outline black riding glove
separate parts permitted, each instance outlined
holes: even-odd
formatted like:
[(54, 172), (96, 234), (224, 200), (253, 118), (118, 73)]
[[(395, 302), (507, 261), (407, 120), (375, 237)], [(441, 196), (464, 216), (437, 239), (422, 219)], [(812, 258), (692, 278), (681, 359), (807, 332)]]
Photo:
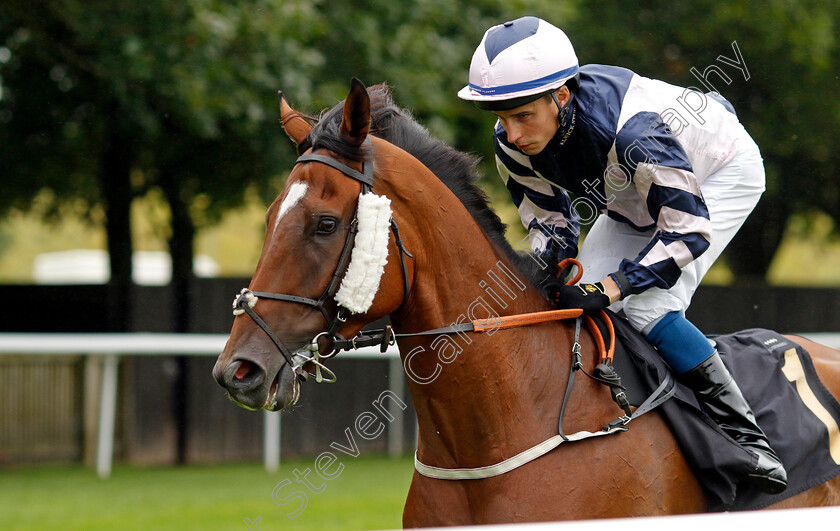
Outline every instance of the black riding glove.
[(593, 312), (601, 310), (610, 305), (610, 299), (605, 293), (605, 288), (601, 282), (593, 283), (585, 283), (573, 285), (568, 285), (564, 284), (558, 280), (549, 282), (544, 286), (544, 291), (549, 300), (558, 308), (566, 309), (579, 308), (589, 312)]

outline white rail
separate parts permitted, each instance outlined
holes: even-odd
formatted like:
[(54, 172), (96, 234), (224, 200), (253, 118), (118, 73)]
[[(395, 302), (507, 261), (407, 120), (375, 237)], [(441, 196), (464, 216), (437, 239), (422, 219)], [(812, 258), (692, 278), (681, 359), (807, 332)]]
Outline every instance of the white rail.
[[(223, 334), (92, 333), (0, 333), (0, 354), (45, 355), (103, 355), (97, 437), (96, 470), (100, 477), (107, 478), (111, 473), (115, 424), (119, 357), (127, 355), (165, 355), (216, 356), (222, 351), (228, 336)], [(405, 388), (398, 348), (393, 346), (384, 355), (376, 348), (364, 348), (354, 352), (341, 353), (343, 359), (378, 359), (387, 358), (390, 364), (389, 373), (390, 390), (404, 398)], [(264, 462), (267, 470), (276, 471), (279, 465), (280, 443), (280, 414), (265, 411), (264, 421)], [(396, 417), (388, 433), (388, 452), (393, 455), (402, 451), (402, 412), (394, 410), (392, 414)], [(836, 349), (840, 349), (840, 333), (805, 333), (800, 335)]]
[[(0, 333), (0, 354), (31, 355), (102, 355), (102, 378), (100, 384), (100, 397), (96, 457), (96, 469), (99, 476), (105, 478), (110, 476), (112, 468), (117, 394), (119, 357), (123, 356), (160, 355), (219, 356), (229, 336), (221, 334), (101, 333)], [(389, 359), (389, 374), (390, 391), (404, 398), (404, 381), (398, 348), (390, 347), (383, 355), (377, 348), (367, 348), (341, 354), (342, 359)], [(278, 470), (280, 456), (280, 414), (264, 411), (264, 463), (267, 470), (271, 472)], [(402, 413), (396, 410), (391, 412), (396, 417), (388, 434), (388, 450), (392, 455), (400, 452), (402, 448)]]

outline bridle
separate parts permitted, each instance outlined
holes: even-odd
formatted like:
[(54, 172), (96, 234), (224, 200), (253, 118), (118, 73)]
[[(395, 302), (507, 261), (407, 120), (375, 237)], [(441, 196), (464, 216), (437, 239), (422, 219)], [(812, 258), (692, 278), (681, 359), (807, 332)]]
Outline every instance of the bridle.
[[(319, 361), (332, 357), (345, 345), (353, 341), (344, 338), (337, 332), (352, 312), (338, 303), (334, 316), (330, 316), (327, 306), (334, 298), (351, 259), (351, 254), (358, 231), (358, 198), (357, 205), (338, 261), (329, 283), (318, 299), (295, 295), (250, 290), (245, 288), (238, 294), (234, 302), (235, 314), (240, 310), (251, 317), (271, 340), (295, 374), (304, 380), (310, 374), (302, 368), (309, 363), (314, 363), (316, 381), (335, 382), (335, 374)], [(256, 312), (253, 308), (259, 298), (292, 302), (309, 306), (319, 311), (328, 325), (326, 331), (317, 334), (306, 347), (295, 352), (291, 351)], [(298, 157), (294, 165), (315, 162), (327, 165), (360, 183), (361, 189), (358, 197), (373, 191), (373, 160), (363, 162), (361, 173), (333, 157), (317, 154), (305, 154)], [(390, 225), (399, 253), (404, 282), (403, 305), (406, 301), (410, 290), (408, 273), (405, 256), (414, 257), (406, 250), (401, 238), (396, 221), (391, 216)], [(324, 354), (320, 352), (320, 341), (324, 337), (334, 346), (330, 353)], [(392, 334), (387, 340), (393, 343), (396, 337)], [(371, 145), (370, 136), (363, 145)], [(323, 377), (321, 371), (326, 371), (327, 377)], [(311, 352), (312, 356), (307, 356), (305, 352)]]

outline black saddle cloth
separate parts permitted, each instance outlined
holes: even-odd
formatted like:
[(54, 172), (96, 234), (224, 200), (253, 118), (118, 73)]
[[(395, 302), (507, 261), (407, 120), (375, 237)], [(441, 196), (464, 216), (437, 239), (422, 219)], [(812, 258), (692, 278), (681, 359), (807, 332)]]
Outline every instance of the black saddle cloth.
[[(678, 382), (674, 397), (657, 408), (673, 432), (682, 451), (708, 496), (710, 511), (759, 509), (798, 494), (840, 474), (840, 448), (835, 448), (835, 456), (831, 455), (830, 444), (839, 437), (840, 405), (819, 380), (808, 352), (775, 332), (763, 329), (750, 329), (731, 334), (710, 336), (716, 343), (722, 359), (732, 373), (756, 415), (757, 420), (788, 471), (789, 487), (779, 495), (768, 495), (757, 491), (743, 478), (754, 469), (753, 457), (720, 429), (702, 410), (692, 391)], [(638, 406), (671, 372), (669, 367), (642, 335), (630, 326), (626, 320), (610, 313), (616, 332), (615, 366), (628, 390), (631, 403)]]

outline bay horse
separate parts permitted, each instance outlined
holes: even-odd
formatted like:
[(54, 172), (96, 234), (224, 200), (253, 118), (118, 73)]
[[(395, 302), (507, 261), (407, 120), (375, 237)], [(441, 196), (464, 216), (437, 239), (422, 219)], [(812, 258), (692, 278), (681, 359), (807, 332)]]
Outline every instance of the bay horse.
[[(213, 375), (234, 402), (246, 408), (279, 410), (298, 401), (305, 364), (322, 376), (323, 360), (314, 353), (333, 350), (331, 343), (354, 337), (365, 326), (388, 315), (399, 346), (418, 422), (417, 461), (439, 468), (477, 468), (501, 462), (556, 435), (576, 337), (574, 321), (550, 322), (488, 333), (413, 334), (492, 315), (514, 315), (553, 309), (535, 286), (551, 271), (524, 253), (516, 253), (504, 238), (504, 226), (488, 205), (486, 196), (473, 184), (477, 160), (431, 137), (408, 113), (394, 106), (386, 86), (367, 88), (354, 79), (348, 97), (316, 122), (293, 110), (281, 95), (282, 125), (302, 155), (279, 196), (267, 210), (265, 244), (249, 286), (235, 301), (236, 314), (229, 339), (214, 368)], [(706, 512), (707, 498), (662, 417), (655, 411), (635, 419), (631, 428), (622, 434), (563, 445), (507, 473), (484, 479), (441, 480), (414, 473), (403, 513), (404, 526), (413, 527), (543, 521)], [(562, 425), (568, 431), (596, 429), (617, 416), (608, 388), (590, 379), (575, 379)], [(370, 254), (364, 283), (374, 277), (365, 301), (340, 291), (360, 287), (351, 282), (336, 292), (343, 275), (349, 276), (348, 249), (373, 234), (374, 241), (365, 243)], [(820, 378), (836, 397), (840, 386), (840, 352), (801, 338), (794, 338), (810, 352)], [(840, 476), (772, 506), (777, 508), (840, 504)], [(579, 338), (585, 364), (593, 364), (594, 339), (586, 333)], [(362, 197), (380, 201), (379, 207), (362, 207)], [(359, 227), (379, 223), (379, 230)]]

